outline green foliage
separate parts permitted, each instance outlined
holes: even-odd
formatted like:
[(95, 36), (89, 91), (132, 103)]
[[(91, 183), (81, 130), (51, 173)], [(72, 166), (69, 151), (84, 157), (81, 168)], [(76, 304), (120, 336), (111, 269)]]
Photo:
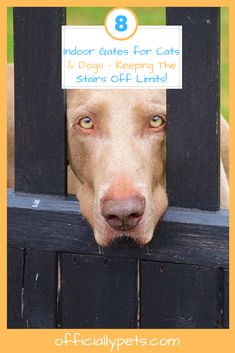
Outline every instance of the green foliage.
[[(105, 16), (112, 8), (104, 7), (91, 7), (75, 8), (67, 8), (67, 24), (72, 25), (103, 25)], [(165, 8), (141, 8), (137, 7), (131, 9), (136, 13), (138, 20), (139, 25), (165, 25)]]
[(13, 54), (13, 12), (12, 8), (8, 8), (7, 11), (7, 59), (8, 63), (12, 63), (14, 61)]
[(221, 108), (221, 112), (228, 122), (229, 118), (229, 8), (222, 8), (221, 11), (221, 52), (220, 75), (220, 93), (221, 95), (220, 100)]

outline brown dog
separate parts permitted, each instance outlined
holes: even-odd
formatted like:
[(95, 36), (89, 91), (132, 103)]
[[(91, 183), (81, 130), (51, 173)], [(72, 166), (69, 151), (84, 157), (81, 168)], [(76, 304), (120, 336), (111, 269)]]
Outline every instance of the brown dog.
[[(125, 235), (131, 237), (138, 243), (142, 245), (147, 243), (152, 239), (154, 228), (167, 207), (167, 197), (165, 189), (165, 156), (166, 90), (68, 90), (67, 104), (68, 134), (68, 157), (71, 168), (69, 172), (69, 192), (76, 193), (79, 200), (82, 212), (94, 229), (95, 238), (99, 245), (108, 247), (115, 238)], [(221, 119), (221, 207), (228, 208), (228, 126), (224, 119)], [(9, 185), (14, 186), (13, 139), (14, 132), (13, 123), (13, 78), (11, 65), (9, 69), (9, 104), (8, 111), (9, 115), (8, 156), (8, 167)]]
[(167, 206), (167, 198), (164, 185), (165, 177), (165, 136), (166, 114), (166, 95), (164, 90), (112, 90), (108, 91), (100, 90), (69, 90), (67, 113), (68, 122), (69, 160), (72, 169), (78, 180), (77, 196), (80, 202), (82, 212), (93, 227), (96, 240), (102, 246), (110, 244), (112, 240), (124, 234), (134, 238), (139, 244), (146, 244), (151, 240), (155, 226)]

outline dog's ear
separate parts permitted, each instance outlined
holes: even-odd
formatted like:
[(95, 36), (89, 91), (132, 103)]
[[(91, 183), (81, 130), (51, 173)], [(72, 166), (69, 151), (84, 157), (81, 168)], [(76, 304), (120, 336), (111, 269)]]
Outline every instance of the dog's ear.
[(64, 89), (63, 88), (64, 98), (65, 103), (67, 103), (67, 91), (68, 90)]
[(67, 90), (63, 90), (64, 99), (65, 113), (65, 117), (67, 120)]

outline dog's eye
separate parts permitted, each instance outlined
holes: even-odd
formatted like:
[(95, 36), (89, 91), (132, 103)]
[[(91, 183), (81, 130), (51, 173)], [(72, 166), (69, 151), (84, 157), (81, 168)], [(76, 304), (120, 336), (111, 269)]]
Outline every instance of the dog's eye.
[(86, 116), (81, 118), (78, 121), (78, 123), (82, 128), (87, 129), (92, 129), (94, 125), (94, 123), (90, 117)]
[(154, 128), (158, 128), (165, 124), (165, 120), (160, 116), (159, 115), (155, 115), (155, 117), (154, 115), (150, 121), (150, 127)]

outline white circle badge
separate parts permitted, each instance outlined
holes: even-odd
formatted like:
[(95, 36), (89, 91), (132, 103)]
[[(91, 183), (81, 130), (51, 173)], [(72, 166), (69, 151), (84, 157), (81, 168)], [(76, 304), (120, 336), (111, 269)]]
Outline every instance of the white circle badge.
[(137, 29), (138, 25), (137, 17), (133, 11), (125, 8), (115, 8), (110, 11), (107, 15), (105, 19), (104, 26), (107, 32), (113, 39), (120, 40), (124, 40), (128, 39), (134, 35)]

